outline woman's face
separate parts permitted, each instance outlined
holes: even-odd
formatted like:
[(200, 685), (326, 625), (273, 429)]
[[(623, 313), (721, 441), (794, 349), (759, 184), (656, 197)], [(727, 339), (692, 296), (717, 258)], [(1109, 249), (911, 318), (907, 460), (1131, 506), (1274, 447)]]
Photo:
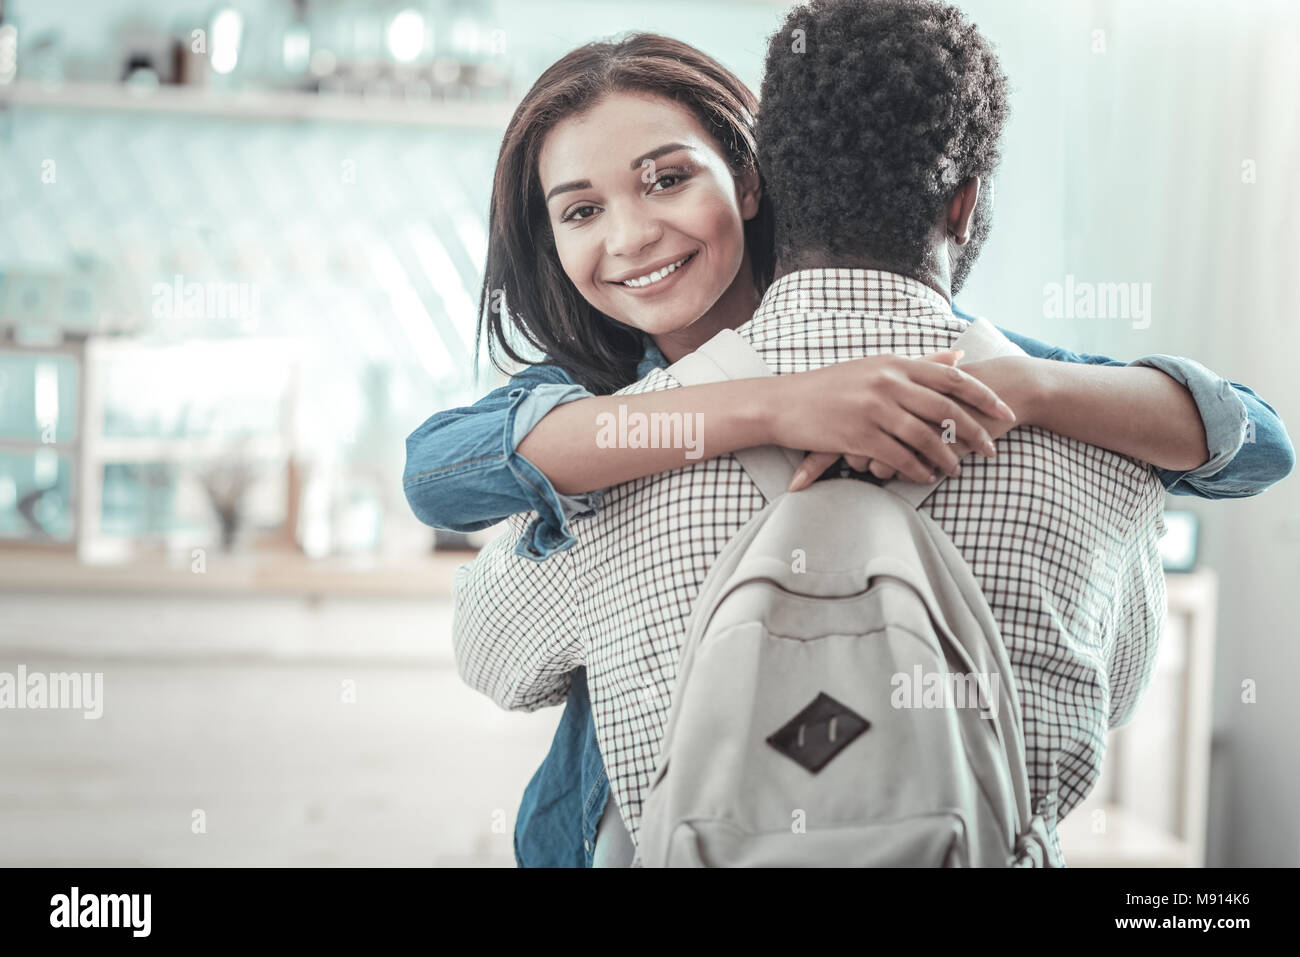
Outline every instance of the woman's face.
[(734, 282), (753, 282), (739, 272), (745, 255), (743, 222), (756, 214), (759, 200), (757, 173), (734, 178), (716, 142), (689, 110), (668, 99), (646, 93), (622, 92), (608, 95), (584, 113), (563, 120), (547, 134), (540, 152), (538, 173), (562, 269), (591, 306), (625, 324), (654, 335), (675, 332), (702, 318)]

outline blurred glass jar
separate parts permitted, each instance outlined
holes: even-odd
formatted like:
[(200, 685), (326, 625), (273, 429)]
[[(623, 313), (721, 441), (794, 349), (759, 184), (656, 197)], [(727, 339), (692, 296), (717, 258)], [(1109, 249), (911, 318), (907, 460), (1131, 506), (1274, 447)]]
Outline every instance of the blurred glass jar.
[(172, 50), (172, 74), (174, 82), (179, 85), (203, 88), (210, 85), (211, 77), (210, 63), (206, 51), (205, 44), (201, 43), (197, 37), (174, 38)]
[[(47, 88), (57, 87), (64, 79), (63, 60), (65, 53), (60, 32), (55, 29), (41, 33), (32, 40), (22, 56), (22, 74), (25, 81), (38, 83)], [(4, 64), (8, 56), (3, 50), (4, 42), (0, 37), (0, 83), (6, 82), (5, 77), (9, 71)], [(6, 24), (0, 30), (13, 29), (13, 24)], [(16, 44), (12, 56), (17, 53)]]

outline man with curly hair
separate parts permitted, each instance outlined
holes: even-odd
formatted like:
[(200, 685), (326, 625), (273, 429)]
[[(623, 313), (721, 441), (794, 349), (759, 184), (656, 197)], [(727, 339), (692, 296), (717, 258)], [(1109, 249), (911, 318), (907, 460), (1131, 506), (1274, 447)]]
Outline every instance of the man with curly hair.
[(771, 39), (761, 91), (758, 153), (768, 193), (776, 205), (776, 249), (782, 272), (813, 266), (870, 268), (911, 276), (951, 298), (963, 285), (991, 227), (991, 179), (1000, 162), (1000, 143), (1009, 112), (1007, 79), (988, 43), (958, 9), (941, 3), (886, 0), (859, 2), (815, 1), (790, 13), (784, 28)]

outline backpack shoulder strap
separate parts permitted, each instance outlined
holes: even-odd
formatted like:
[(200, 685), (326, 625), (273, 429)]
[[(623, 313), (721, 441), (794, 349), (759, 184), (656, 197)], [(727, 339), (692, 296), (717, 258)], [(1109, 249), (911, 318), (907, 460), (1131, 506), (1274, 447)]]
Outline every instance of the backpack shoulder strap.
[[(771, 371), (747, 341), (732, 329), (724, 329), (701, 347), (671, 365), (667, 370), (678, 381), (685, 386), (737, 379), (771, 376)], [(767, 445), (738, 450), (733, 453), (769, 503), (785, 492), (803, 456), (800, 452), (773, 445)]]

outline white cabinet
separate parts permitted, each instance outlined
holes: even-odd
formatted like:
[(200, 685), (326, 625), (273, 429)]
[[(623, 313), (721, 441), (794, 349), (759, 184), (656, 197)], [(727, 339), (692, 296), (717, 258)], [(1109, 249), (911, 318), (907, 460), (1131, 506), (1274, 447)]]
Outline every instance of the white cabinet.
[(1103, 772), (1091, 795), (1060, 824), (1061, 843), (1068, 867), (1204, 866), (1209, 775), (1217, 576), (1210, 570), (1167, 575), (1168, 611), (1152, 678), (1131, 722), (1110, 731)]

